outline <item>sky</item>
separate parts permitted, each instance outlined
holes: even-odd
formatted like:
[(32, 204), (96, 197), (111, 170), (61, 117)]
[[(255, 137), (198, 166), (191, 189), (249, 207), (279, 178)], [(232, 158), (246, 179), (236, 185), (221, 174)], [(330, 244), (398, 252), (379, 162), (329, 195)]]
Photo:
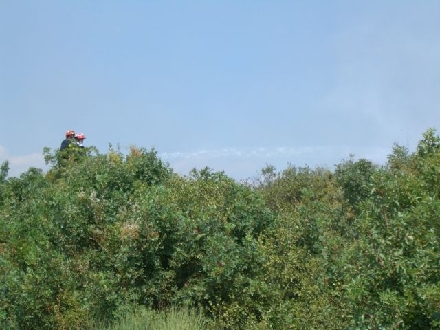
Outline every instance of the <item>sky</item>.
[(160, 158), (176, 172), (186, 176), (192, 168), (209, 167), (239, 180), (254, 177), (268, 164), (281, 171), (290, 165), (331, 168), (352, 156), (384, 164), (395, 142), (413, 151), (426, 129), (440, 126), (440, 1), (371, 0), (367, 1), (199, 0), (134, 0), (54, 1), (0, 0), (0, 162), (9, 160), (11, 176), (16, 176), (32, 167), (48, 169), (43, 160), (43, 147), (58, 149), (67, 129), (86, 134), (85, 146), (96, 146), (101, 153), (107, 153), (111, 144), (126, 154), (131, 145), (156, 150)]

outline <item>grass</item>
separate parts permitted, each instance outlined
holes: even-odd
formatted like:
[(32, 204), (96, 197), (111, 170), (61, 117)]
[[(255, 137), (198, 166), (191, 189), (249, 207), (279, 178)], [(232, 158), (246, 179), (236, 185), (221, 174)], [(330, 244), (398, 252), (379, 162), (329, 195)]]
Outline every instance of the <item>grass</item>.
[(147, 329), (162, 330), (205, 330), (207, 322), (201, 314), (193, 310), (182, 308), (172, 308), (166, 311), (160, 311), (160, 312), (149, 310), (144, 308), (142, 309), (137, 309), (126, 314), (125, 316), (108, 327), (98, 327), (97, 330), (143, 330)]

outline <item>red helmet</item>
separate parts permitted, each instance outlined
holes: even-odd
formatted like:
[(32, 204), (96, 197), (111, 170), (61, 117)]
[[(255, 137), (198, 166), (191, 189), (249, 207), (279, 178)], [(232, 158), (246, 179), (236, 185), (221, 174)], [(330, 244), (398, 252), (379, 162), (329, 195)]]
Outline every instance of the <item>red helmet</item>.
[(71, 137), (75, 136), (75, 134), (74, 130), (69, 130), (67, 131), (66, 132), (66, 137)]
[(78, 140), (82, 140), (86, 139), (85, 135), (83, 133), (79, 133), (76, 135), (76, 139)]

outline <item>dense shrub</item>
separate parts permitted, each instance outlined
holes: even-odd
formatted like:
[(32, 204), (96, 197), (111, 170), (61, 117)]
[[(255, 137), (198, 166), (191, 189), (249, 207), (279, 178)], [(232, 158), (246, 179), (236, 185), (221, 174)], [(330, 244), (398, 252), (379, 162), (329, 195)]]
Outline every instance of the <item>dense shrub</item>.
[(157, 156), (154, 150), (149, 152), (133, 147), (127, 157), (113, 151), (106, 155), (99, 154), (54, 167), (45, 175), (40, 171), (32, 169), (20, 177), (7, 180), (3, 193), (8, 203), (1, 209), (2, 241), (5, 252), (2, 256), (2, 270), (7, 288), (2, 297), (2, 321), (10, 327), (22, 329), (87, 328), (93, 319), (110, 320), (115, 311), (125, 304), (139, 304), (159, 310), (177, 304), (202, 307), (209, 313), (215, 313), (219, 319), (228, 318), (227, 324), (243, 324), (246, 318), (256, 313), (252, 306), (243, 305), (239, 310), (232, 310), (231, 306), (251, 284), (262, 263), (257, 241), (260, 234), (272, 223), (273, 215), (266, 207), (262, 198), (248, 187), (242, 186), (221, 173), (214, 173), (207, 169), (192, 172), (187, 178), (176, 175)]
[(125, 319), (128, 323), (142, 316), (157, 320), (166, 318), (171, 307), (203, 311), (203, 327), (217, 329), (435, 329), (440, 327), (440, 184), (440, 139), (432, 128), (424, 134), (415, 153), (395, 144), (386, 165), (378, 166), (365, 159), (344, 161), (333, 169), (288, 166), (279, 173), (270, 165), (263, 169), (261, 179), (251, 184), (238, 183), (221, 172), (214, 172), (209, 169), (193, 170), (186, 176), (178, 175), (151, 150), (133, 147), (127, 156), (111, 148), (107, 154), (101, 154), (94, 148), (87, 148), (71, 157), (44, 149), (45, 158), (52, 168), (46, 173), (33, 167), (19, 177), (8, 177), (8, 161), (0, 166), (0, 328), (9, 329), (91, 329), (97, 325), (116, 326)]

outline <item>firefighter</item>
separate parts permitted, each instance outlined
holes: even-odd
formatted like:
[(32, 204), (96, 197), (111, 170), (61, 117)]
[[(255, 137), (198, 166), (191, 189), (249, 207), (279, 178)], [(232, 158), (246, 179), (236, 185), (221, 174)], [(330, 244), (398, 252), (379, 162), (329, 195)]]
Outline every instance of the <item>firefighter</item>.
[(71, 144), (75, 142), (75, 131), (73, 130), (68, 130), (67, 132), (66, 130), (65, 138), (62, 142), (60, 148), (60, 150), (63, 150), (71, 146)]
[(78, 133), (75, 137), (76, 142), (79, 147), (84, 148), (83, 142), (85, 138), (86, 139), (85, 135), (82, 133)]

